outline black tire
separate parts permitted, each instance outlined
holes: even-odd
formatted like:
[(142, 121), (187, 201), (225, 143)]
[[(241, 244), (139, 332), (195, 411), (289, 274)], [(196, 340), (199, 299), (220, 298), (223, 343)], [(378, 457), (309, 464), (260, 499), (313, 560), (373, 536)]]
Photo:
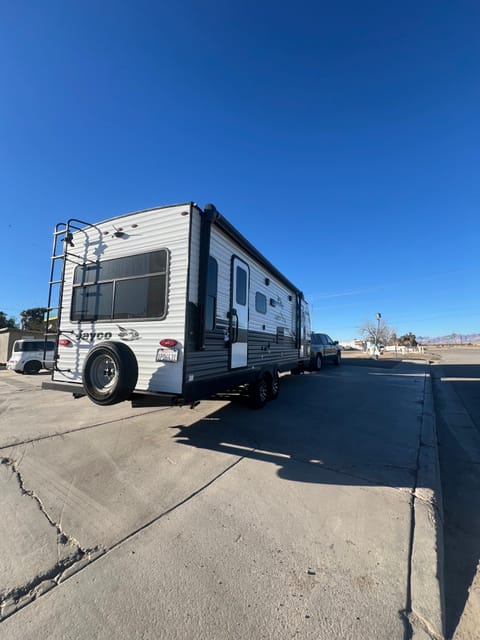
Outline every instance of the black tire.
[(319, 353), (317, 353), (314, 362), (314, 370), (316, 371), (320, 371), (323, 365), (323, 358), (321, 354)]
[(340, 365), (342, 360), (341, 356), (341, 352), (339, 351), (337, 351), (336, 356), (334, 362), (335, 365), (338, 366)]
[(249, 394), (250, 398), (250, 402), (253, 408), (259, 409), (264, 407), (269, 398), (269, 383), (266, 375), (262, 374), (258, 379), (258, 380), (251, 384)]
[(136, 385), (138, 376), (138, 364), (132, 351), (125, 344), (113, 342), (107, 342), (94, 346), (87, 356), (83, 371), (83, 384), (88, 397), (95, 403), (102, 406), (112, 405), (128, 399), (131, 395)]
[(24, 373), (28, 375), (33, 375), (38, 374), (41, 368), (41, 363), (38, 361), (33, 360), (26, 362), (24, 366), (23, 373)]
[(280, 387), (280, 380), (279, 375), (277, 371), (275, 371), (272, 377), (269, 376), (268, 383), (268, 396), (270, 400), (275, 400), (278, 398)]

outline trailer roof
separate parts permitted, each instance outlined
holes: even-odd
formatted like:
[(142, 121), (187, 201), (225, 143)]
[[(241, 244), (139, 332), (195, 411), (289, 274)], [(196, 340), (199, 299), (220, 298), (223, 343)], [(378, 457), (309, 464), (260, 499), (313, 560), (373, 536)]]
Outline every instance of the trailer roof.
[[(291, 289), (302, 298), (304, 293), (290, 281), (257, 249), (221, 214), (217, 210), (217, 214), (213, 222), (217, 226), (237, 243), (252, 257), (269, 271), (273, 275), (285, 285)], [(201, 213), (205, 216), (204, 212)]]
[(205, 210), (202, 210), (197, 203), (190, 201), (188, 202), (179, 203), (168, 205), (163, 205), (118, 215), (95, 223), (90, 224), (84, 221), (76, 220), (77, 222), (81, 222), (87, 226), (94, 226), (115, 220), (118, 218), (157, 210), (183, 206), (194, 207), (199, 211), (202, 216), (212, 216), (212, 222), (231, 238), (240, 246), (252, 257), (263, 266), (274, 276), (286, 286), (303, 298), (303, 292), (290, 281), (257, 249), (216, 209), (214, 205), (209, 204), (205, 206)]

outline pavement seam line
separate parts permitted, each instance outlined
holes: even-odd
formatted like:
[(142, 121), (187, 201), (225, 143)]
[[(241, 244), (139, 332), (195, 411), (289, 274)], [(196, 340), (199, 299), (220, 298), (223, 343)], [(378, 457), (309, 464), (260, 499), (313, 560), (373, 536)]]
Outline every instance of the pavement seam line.
[[(412, 640), (414, 633), (414, 629), (412, 617), (412, 565), (415, 523), (415, 504), (420, 454), (421, 440), (422, 421), (421, 419), (418, 430), (418, 443), (416, 459), (414, 470), (414, 474), (413, 485), (410, 491), (410, 499), (409, 503), (410, 509), (410, 527), (408, 547), (407, 579), (406, 598), (405, 606), (404, 610), (400, 612), (402, 615), (405, 627), (405, 640)], [(425, 397), (425, 380), (424, 378), (423, 402)]]
[[(76, 543), (77, 549), (77, 554), (71, 563), (59, 562), (50, 570), (41, 576), (37, 576), (24, 587), (14, 589), (4, 596), (0, 596), (0, 623), (55, 587), (64, 582), (80, 571), (131, 539), (141, 532), (193, 499), (213, 484), (249, 456), (242, 456), (236, 460), (198, 489), (171, 507), (142, 525), (107, 548), (97, 547), (85, 550)], [(21, 476), (15, 466), (14, 461), (8, 458), (0, 458), (0, 464), (5, 464), (16, 474), (22, 494), (28, 495), (36, 500), (39, 507), (51, 525), (55, 527), (58, 532), (59, 527), (53, 522), (44, 509), (40, 499), (32, 492), (25, 490)]]
[(0, 451), (6, 449), (11, 449), (15, 447), (33, 443), (57, 437), (61, 437), (67, 435), (78, 432), (104, 426), (137, 418), (145, 415), (149, 415), (164, 411), (171, 407), (163, 407), (157, 410), (136, 414), (132, 416), (128, 416), (106, 421), (74, 428), (69, 430), (43, 436), (39, 436), (34, 438), (1, 445), (0, 447)]

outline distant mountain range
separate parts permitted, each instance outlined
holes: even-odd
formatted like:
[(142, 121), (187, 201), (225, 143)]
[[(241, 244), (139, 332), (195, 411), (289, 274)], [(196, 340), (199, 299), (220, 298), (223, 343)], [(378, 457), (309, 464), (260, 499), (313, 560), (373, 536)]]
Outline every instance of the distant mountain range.
[(417, 342), (424, 345), (441, 344), (466, 344), (471, 343), (476, 344), (480, 344), (480, 333), (468, 334), (459, 334), (453, 333), (445, 336), (433, 337), (421, 337), (417, 336)]

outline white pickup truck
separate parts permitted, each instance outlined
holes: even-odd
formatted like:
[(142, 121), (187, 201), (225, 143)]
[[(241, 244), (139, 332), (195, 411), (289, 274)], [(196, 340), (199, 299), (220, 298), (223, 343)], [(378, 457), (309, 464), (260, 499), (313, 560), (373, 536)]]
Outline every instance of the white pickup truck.
[(333, 341), (327, 334), (319, 333), (311, 333), (311, 368), (316, 371), (320, 370), (325, 362), (332, 362), (336, 365), (341, 365), (341, 348), (337, 341)]

